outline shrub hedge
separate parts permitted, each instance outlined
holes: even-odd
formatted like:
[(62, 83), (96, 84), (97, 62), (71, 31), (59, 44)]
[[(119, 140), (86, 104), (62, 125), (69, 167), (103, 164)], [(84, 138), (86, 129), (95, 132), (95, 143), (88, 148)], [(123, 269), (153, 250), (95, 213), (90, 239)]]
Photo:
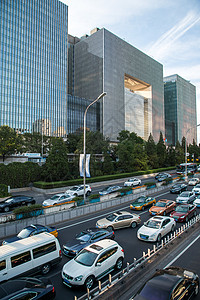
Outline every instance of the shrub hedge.
[(8, 190), (8, 186), (4, 184), (0, 184), (0, 198), (1, 198), (9, 196)]
[[(111, 180), (124, 178), (133, 176), (137, 176), (147, 174), (156, 173), (175, 169), (175, 167), (170, 167), (166, 168), (163, 168), (150, 170), (144, 171), (138, 171), (130, 173), (124, 173), (109, 175), (87, 178), (87, 184), (97, 182), (106, 181)], [(83, 183), (83, 179), (81, 178), (72, 180), (64, 181), (52, 182), (48, 182), (38, 181), (33, 183), (34, 187), (40, 188), (43, 189), (48, 189), (62, 187), (76, 185), (81, 184)]]

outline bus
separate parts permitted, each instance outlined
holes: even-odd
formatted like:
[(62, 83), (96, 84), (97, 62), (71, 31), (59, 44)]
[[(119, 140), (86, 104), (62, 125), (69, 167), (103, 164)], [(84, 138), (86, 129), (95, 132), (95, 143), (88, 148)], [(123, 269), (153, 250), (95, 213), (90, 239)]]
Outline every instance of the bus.
[(176, 168), (176, 173), (179, 174), (185, 174), (186, 170), (186, 165), (187, 167), (187, 173), (193, 173), (197, 171), (197, 164), (195, 163), (183, 163), (179, 164)]

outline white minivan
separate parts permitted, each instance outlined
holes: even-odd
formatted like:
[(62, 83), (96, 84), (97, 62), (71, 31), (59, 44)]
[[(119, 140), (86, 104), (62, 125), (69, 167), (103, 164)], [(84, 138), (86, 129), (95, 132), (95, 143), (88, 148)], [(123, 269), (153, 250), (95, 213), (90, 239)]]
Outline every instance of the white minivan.
[(43, 233), (4, 245), (0, 246), (0, 282), (20, 275), (26, 276), (30, 274), (41, 272), (43, 275), (47, 274), (50, 270), (52, 266), (60, 262), (62, 257), (60, 245), (57, 239), (50, 233), (45, 232)]

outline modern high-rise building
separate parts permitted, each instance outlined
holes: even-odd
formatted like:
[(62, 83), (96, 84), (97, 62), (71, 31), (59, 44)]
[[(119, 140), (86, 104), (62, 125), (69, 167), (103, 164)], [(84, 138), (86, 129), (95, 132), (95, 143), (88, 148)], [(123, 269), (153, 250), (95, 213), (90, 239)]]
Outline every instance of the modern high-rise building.
[(0, 0), (0, 103), (0, 125), (8, 125), (13, 128), (18, 132), (32, 132), (35, 130), (48, 135), (65, 136), (67, 129), (67, 58), (68, 48), (67, 44), (68, 30), (68, 7), (64, 4), (57, 0)]
[(196, 124), (197, 126), (196, 105), (196, 90), (195, 86), (188, 81), (179, 76), (180, 75), (175, 74), (170, 76), (164, 77), (164, 92), (165, 114), (165, 135), (167, 140), (167, 144), (171, 145), (175, 145), (177, 141), (181, 142), (182, 138), (186, 137), (188, 143), (192, 143), (194, 139), (197, 142), (197, 131)]
[(112, 141), (116, 141), (118, 135), (121, 130), (125, 130), (134, 131), (146, 140), (151, 132), (156, 142), (159, 139), (160, 131), (164, 132), (164, 100), (163, 77), (163, 66), (159, 63), (104, 28), (100, 30), (98, 29), (92, 31), (90, 36), (86, 36), (79, 39), (70, 37), (69, 58), (69, 81), (71, 84), (71, 93), (76, 96), (85, 98), (91, 101), (97, 98), (103, 92), (107, 93), (103, 100), (100, 100), (100, 119), (99, 123), (101, 132)]

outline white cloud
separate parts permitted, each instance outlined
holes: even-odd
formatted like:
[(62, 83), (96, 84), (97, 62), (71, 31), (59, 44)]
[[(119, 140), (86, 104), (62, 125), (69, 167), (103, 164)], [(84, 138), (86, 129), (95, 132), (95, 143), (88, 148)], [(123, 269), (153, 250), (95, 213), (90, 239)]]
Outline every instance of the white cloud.
[[(160, 37), (147, 51), (147, 53), (151, 56), (155, 58), (159, 61), (161, 61), (169, 56), (170, 56), (174, 55), (173, 48), (177, 48), (176, 47), (180, 48), (180, 45), (178, 44), (177, 43), (180, 38), (196, 24), (200, 21), (200, 16), (193, 11), (190, 11), (183, 19)], [(186, 45), (187, 49), (190, 45)]]

